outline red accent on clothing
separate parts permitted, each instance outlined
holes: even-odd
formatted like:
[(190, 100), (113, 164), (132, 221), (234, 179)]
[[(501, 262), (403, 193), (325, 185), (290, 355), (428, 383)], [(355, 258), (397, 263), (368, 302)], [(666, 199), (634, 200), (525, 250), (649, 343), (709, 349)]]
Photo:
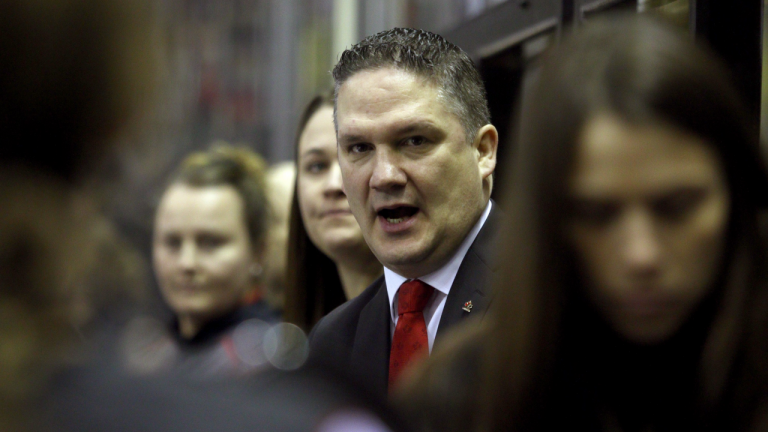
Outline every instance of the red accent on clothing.
[(412, 366), (417, 360), (428, 357), (429, 350), (427, 329), (423, 313), (424, 308), (434, 292), (434, 288), (419, 280), (413, 280), (403, 283), (399, 289), (398, 298), (398, 319), (393, 338), (390, 356), (389, 373), (389, 386), (391, 390), (404, 370)]

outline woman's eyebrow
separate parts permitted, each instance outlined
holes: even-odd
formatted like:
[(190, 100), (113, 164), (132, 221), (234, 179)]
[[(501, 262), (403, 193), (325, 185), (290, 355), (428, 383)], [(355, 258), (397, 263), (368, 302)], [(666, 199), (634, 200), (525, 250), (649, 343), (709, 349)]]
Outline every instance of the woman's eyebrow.
[(317, 148), (313, 148), (308, 150), (301, 154), (301, 158), (303, 158), (314, 155), (325, 155), (325, 152), (321, 149)]

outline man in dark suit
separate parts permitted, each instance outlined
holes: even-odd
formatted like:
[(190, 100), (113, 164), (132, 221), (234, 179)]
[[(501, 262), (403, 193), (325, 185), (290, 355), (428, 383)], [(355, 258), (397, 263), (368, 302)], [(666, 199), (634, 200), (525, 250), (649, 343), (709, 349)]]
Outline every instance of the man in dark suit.
[(312, 358), (348, 370), (380, 395), (396, 384), (401, 372), (418, 359), (425, 357), (447, 329), (466, 317), (485, 314), (489, 299), (493, 269), (492, 250), (497, 214), (490, 200), (498, 139), (496, 128), (491, 124), (483, 83), (471, 60), (463, 51), (438, 35), (421, 30), (393, 29), (368, 37), (343, 53), (333, 72), (336, 86), (335, 109), (339, 162), (350, 207), (371, 249), (384, 266), (384, 274), (359, 296), (333, 311), (316, 325), (310, 340)]

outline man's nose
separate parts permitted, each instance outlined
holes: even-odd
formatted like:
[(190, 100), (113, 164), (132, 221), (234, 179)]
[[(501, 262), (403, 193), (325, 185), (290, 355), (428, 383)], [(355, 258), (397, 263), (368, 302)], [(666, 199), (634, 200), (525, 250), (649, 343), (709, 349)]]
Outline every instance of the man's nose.
[(625, 223), (622, 255), (628, 271), (637, 276), (647, 276), (655, 274), (660, 268), (662, 252), (656, 225), (652, 216), (648, 211), (636, 210), (630, 212)]
[(399, 165), (399, 159), (395, 153), (383, 148), (377, 152), (374, 161), (374, 166), (370, 181), (370, 187), (376, 190), (388, 190), (403, 187), (407, 181), (407, 177)]
[(343, 181), (340, 167), (338, 163), (332, 163), (329, 169), (328, 175), (325, 181), (323, 192), (326, 197), (332, 197), (344, 195), (343, 186)]

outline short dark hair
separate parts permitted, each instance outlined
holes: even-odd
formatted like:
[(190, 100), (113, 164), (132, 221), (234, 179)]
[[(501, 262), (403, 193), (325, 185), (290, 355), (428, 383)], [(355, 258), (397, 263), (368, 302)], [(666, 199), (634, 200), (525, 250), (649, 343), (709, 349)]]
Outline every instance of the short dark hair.
[[(339, 89), (345, 81), (358, 72), (388, 67), (394, 67), (415, 74), (428, 80), (437, 86), (448, 110), (458, 117), (470, 142), (481, 127), (490, 123), (490, 116), (484, 84), (473, 62), (465, 52), (441, 36), (424, 30), (403, 28), (394, 28), (367, 37), (349, 49), (344, 51), (332, 72), (335, 83), (335, 102)], [(334, 106), (334, 121), (336, 120)]]
[(173, 184), (180, 183), (195, 187), (218, 186), (232, 186), (237, 192), (243, 201), (244, 217), (252, 249), (260, 249), (263, 245), (269, 214), (269, 208), (266, 195), (266, 184), (265, 177), (266, 163), (259, 155), (247, 149), (227, 146), (220, 146), (206, 152), (196, 152), (189, 155), (182, 163), (179, 170), (173, 178)]

